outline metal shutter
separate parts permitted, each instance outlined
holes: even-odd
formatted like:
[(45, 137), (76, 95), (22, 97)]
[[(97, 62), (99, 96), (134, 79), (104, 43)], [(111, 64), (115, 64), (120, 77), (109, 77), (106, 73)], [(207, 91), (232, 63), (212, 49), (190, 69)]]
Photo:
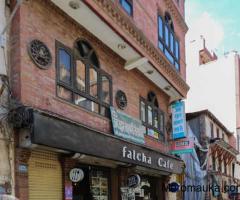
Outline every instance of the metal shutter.
[(61, 200), (63, 195), (62, 190), (62, 174), (60, 162), (59, 163), (57, 154), (51, 152), (43, 151), (33, 151), (29, 160), (29, 200)]

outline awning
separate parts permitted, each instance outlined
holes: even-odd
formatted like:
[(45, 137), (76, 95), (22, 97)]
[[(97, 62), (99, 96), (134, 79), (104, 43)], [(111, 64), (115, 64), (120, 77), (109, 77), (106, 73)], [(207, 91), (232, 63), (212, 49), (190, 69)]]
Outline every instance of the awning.
[[(30, 125), (24, 127), (30, 127), (31, 143), (59, 149), (88, 155), (111, 160), (130, 164), (133, 166), (140, 166), (169, 173), (174, 173), (179, 174), (183, 172), (184, 164), (182, 160), (174, 156), (150, 148), (145, 146), (129, 142), (110, 134), (106, 134), (89, 128), (85, 126), (47, 113), (31, 109), (25, 110), (25, 114), (19, 114), (25, 116), (30, 116), (31, 120), (21, 120), (25, 122), (28, 121)], [(18, 128), (20, 124), (18, 121)]]

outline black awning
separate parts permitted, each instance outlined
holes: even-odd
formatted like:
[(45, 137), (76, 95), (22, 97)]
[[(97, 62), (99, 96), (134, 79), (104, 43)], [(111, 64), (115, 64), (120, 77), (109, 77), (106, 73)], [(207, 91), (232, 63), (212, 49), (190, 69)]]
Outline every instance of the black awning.
[(147, 147), (126, 141), (113, 135), (102, 133), (79, 124), (63, 119), (51, 114), (34, 110), (31, 110), (32, 114), (31, 127), (31, 140), (33, 144), (43, 145), (59, 149), (70, 151), (112, 160), (131, 164), (170, 173), (174, 173), (179, 174), (183, 172), (184, 165), (183, 161), (171, 155), (160, 152)]

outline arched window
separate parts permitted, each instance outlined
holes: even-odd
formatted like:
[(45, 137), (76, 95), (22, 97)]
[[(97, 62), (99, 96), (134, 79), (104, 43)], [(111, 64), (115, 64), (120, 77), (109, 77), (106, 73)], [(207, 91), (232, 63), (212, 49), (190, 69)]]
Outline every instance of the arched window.
[(163, 19), (159, 14), (158, 19), (158, 46), (163, 52), (167, 58), (175, 67), (179, 72), (180, 69), (180, 53), (179, 42), (174, 32), (174, 26), (173, 21), (169, 13), (167, 12), (166, 12)]
[(140, 118), (143, 123), (144, 126), (146, 126), (147, 134), (157, 139), (163, 140), (164, 138), (165, 131), (164, 117), (164, 113), (159, 107), (159, 106), (156, 95), (154, 92), (150, 91), (148, 94), (146, 99), (141, 97), (140, 100)]
[(92, 47), (87, 41), (83, 40), (77, 40), (74, 45), (74, 49), (71, 49), (58, 42), (57, 43), (57, 84), (57, 94), (59, 97), (69, 101), (77, 105), (85, 108), (90, 111), (109, 117), (109, 108), (112, 103), (112, 83), (111, 76), (106, 73), (100, 68), (100, 64), (96, 53)]

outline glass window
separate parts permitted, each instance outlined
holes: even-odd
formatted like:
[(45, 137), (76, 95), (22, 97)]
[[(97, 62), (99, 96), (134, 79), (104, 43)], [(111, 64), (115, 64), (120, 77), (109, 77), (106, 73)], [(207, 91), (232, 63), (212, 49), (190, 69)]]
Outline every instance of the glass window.
[(85, 91), (86, 87), (86, 79), (85, 81), (86, 73), (86, 69), (85, 65), (81, 60), (77, 60), (76, 63), (76, 78), (77, 88), (81, 91)]
[(120, 3), (126, 12), (130, 15), (134, 14), (133, 13), (133, 8), (132, 1), (130, 0), (120, 0)]
[(180, 67), (178, 63), (176, 61), (175, 64), (175, 68), (179, 71), (180, 71)]
[(173, 54), (174, 52), (174, 37), (172, 33), (170, 33), (170, 49)]
[(146, 116), (145, 104), (141, 99), (140, 105), (141, 103), (140, 107), (141, 111), (140, 109), (141, 115), (141, 120), (144, 122), (146, 122), (146, 118), (145, 120)]
[[(76, 42), (73, 51), (58, 42), (56, 46), (58, 54), (57, 59), (58, 59), (57, 66), (58, 69), (57, 96), (61, 98), (69, 101), (88, 110), (102, 115), (110, 118), (109, 112), (112, 100), (111, 76), (106, 73), (100, 69), (99, 62), (96, 54), (90, 44), (85, 41), (80, 40)], [(72, 79), (74, 80), (74, 84), (72, 84)]]
[(152, 107), (150, 106), (148, 106), (148, 121), (149, 125), (152, 125), (153, 124), (152, 115), (153, 115), (152, 111)]
[(179, 43), (176, 39), (175, 44), (175, 56), (177, 59), (178, 61), (179, 59)]
[(166, 13), (164, 19), (160, 16), (158, 16), (158, 48), (162, 50), (164, 53), (166, 57), (177, 70), (180, 71), (180, 63), (179, 61), (180, 57), (179, 50), (179, 42), (178, 42), (174, 33), (174, 28), (173, 21), (169, 13)]
[(164, 52), (169, 61), (173, 64), (174, 64), (174, 58), (173, 57), (167, 49), (165, 49), (165, 52)]
[(90, 185), (91, 191), (93, 198), (91, 199), (96, 200), (108, 200), (110, 195), (109, 186), (109, 173), (106, 171), (96, 169), (92, 169), (90, 175)]
[(169, 46), (169, 30), (167, 25), (165, 25), (165, 42), (166, 46)]
[(156, 96), (153, 92), (149, 92), (146, 100), (141, 97), (140, 100), (140, 118), (143, 123), (144, 126), (146, 127), (147, 133), (150, 136), (157, 139), (164, 140), (165, 127), (164, 120), (164, 112), (163, 112), (158, 108), (158, 104)]
[(71, 57), (69, 53), (65, 50), (64, 49), (60, 49), (59, 52), (59, 77), (60, 81), (62, 81), (68, 84), (70, 84), (71, 80)]
[(163, 38), (163, 22), (161, 17), (159, 15), (158, 20), (158, 29), (159, 37)]
[(79, 95), (75, 95), (74, 102), (75, 104), (80, 106), (90, 111), (94, 112), (99, 113), (99, 105), (96, 103), (86, 98)]
[(90, 68), (89, 73), (89, 84), (90, 90), (89, 88), (90, 92), (90, 95), (96, 98), (98, 95), (98, 83), (97, 81), (98, 75), (97, 71), (93, 68)]
[(160, 50), (161, 48), (162, 52), (164, 50), (164, 46), (162, 42), (163, 41), (159, 41), (158, 44)]
[(102, 100), (107, 103), (110, 104), (110, 85), (109, 78), (105, 76), (103, 76), (101, 77), (102, 87)]
[(154, 109), (153, 115), (154, 127), (158, 129), (159, 127), (159, 114), (157, 109)]
[(65, 87), (58, 86), (57, 89), (57, 93), (58, 97), (59, 97), (68, 101), (71, 101), (72, 99), (72, 92), (71, 91), (64, 88)]

